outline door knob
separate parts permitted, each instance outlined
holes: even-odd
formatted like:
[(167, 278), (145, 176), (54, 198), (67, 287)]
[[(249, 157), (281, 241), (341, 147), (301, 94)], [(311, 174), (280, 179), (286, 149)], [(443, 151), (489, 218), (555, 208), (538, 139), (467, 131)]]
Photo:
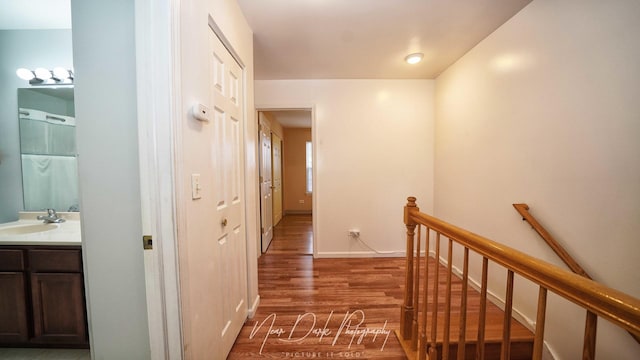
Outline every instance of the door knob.
[(227, 224), (228, 222), (226, 218), (223, 218), (221, 222), (222, 227), (223, 226), (227, 226)]

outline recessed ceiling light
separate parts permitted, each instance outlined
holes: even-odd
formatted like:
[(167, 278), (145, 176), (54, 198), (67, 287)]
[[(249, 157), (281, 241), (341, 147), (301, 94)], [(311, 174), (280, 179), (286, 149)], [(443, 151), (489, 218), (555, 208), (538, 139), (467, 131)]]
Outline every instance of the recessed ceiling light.
[(423, 59), (424, 55), (425, 54), (419, 53), (412, 53), (414, 54), (410, 54), (405, 57), (405, 61), (410, 64), (416, 64), (420, 62)]

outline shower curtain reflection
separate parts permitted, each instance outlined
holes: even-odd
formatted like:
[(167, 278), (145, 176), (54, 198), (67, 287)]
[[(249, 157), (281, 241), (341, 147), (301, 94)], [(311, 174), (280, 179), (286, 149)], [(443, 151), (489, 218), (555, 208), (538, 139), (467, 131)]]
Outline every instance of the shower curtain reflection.
[(77, 165), (76, 158), (67, 156), (38, 155), (22, 154), (22, 162), (24, 201), (25, 209), (34, 210), (52, 208), (62, 211), (78, 211), (78, 202)]
[(78, 191), (75, 128), (75, 117), (51, 113), (29, 108), (19, 108), (20, 126), (20, 135), (24, 205), (25, 210), (29, 211), (53, 208), (59, 211), (78, 211)]

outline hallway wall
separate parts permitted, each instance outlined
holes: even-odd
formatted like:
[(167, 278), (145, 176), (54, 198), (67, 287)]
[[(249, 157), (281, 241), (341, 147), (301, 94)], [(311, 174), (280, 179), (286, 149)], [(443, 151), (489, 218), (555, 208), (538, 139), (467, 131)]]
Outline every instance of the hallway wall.
[(313, 135), (315, 157), (314, 220), (317, 255), (321, 257), (364, 256), (376, 255), (371, 250), (347, 236), (349, 229), (359, 228), (363, 240), (378, 251), (393, 251), (404, 252), (406, 230), (403, 224), (402, 211), (407, 196), (413, 195), (419, 198), (425, 211), (431, 212), (433, 200), (433, 162), (434, 80), (261, 80), (255, 82), (256, 108), (314, 108)]
[[(83, 0), (71, 2), (73, 30), (73, 62), (76, 74), (74, 92), (77, 123), (78, 163), (82, 233), (83, 262), (92, 359), (149, 359), (151, 355), (145, 283), (144, 255), (139, 241), (142, 236), (142, 216), (140, 186), (140, 171), (138, 159), (138, 138), (135, 45), (135, 7), (133, 1), (113, 1)], [(116, 68), (120, 70), (105, 76), (105, 68)], [(105, 226), (105, 212), (110, 223), (118, 226)]]
[[(555, 255), (513, 209), (511, 203), (526, 202), (533, 213), (595, 279), (640, 298), (640, 244), (638, 240), (640, 209), (640, 116), (640, 66), (640, 21), (640, 4), (636, 1), (565, 1), (535, 0), (437, 78), (436, 101), (435, 212), (438, 217), (563, 267)], [(560, 359), (574, 359), (581, 351), (585, 313), (552, 295), (547, 314), (546, 338)], [(640, 347), (625, 333), (600, 320), (597, 339), (597, 354), (600, 359), (638, 359)], [(516, 308), (534, 320), (537, 290), (523, 281), (516, 281)], [(505, 274), (497, 268), (489, 271), (495, 282), (491, 288), (498, 294), (503, 294)]]
[(284, 128), (286, 139), (283, 150), (283, 167), (284, 173), (283, 180), (283, 209), (285, 213), (300, 213), (304, 212), (311, 213), (312, 209), (312, 193), (306, 193), (306, 142), (312, 140), (312, 133), (310, 128)]

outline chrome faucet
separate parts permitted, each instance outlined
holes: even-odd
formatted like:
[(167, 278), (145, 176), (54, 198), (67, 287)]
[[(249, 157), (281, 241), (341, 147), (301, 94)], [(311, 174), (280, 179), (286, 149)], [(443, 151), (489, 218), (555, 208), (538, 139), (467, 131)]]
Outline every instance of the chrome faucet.
[(54, 209), (47, 209), (47, 215), (43, 215), (37, 216), (38, 221), (39, 220), (43, 220), (44, 223), (60, 223), (65, 222), (65, 219), (59, 217)]

